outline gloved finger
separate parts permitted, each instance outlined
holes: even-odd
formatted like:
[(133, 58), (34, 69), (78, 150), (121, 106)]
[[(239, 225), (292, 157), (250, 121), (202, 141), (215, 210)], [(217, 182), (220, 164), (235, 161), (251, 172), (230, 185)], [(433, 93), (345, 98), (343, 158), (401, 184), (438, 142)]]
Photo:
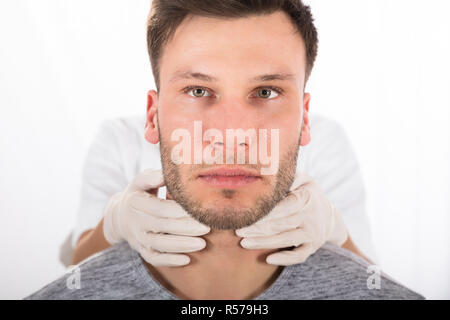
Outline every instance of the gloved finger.
[(168, 199), (161, 199), (153, 195), (143, 191), (136, 191), (131, 194), (128, 200), (130, 207), (140, 212), (155, 216), (158, 216), (162, 218), (177, 218), (190, 217), (189, 215), (176, 201)]
[(173, 235), (167, 234), (151, 233), (149, 232), (141, 238), (140, 242), (147, 248), (151, 248), (160, 252), (168, 252), (172, 253), (187, 252), (192, 252), (202, 250), (206, 245), (206, 241), (199, 237), (193, 237)]
[(138, 190), (142, 191), (149, 190), (161, 187), (164, 185), (164, 178), (161, 170), (147, 169), (137, 174), (130, 185), (130, 191), (138, 191)]
[(317, 249), (315, 247), (312, 243), (305, 243), (300, 246), (295, 248), (292, 250), (284, 250), (268, 255), (266, 259), (266, 262), (273, 265), (280, 265), (287, 266), (302, 263), (306, 261), (308, 257), (312, 255)]
[(157, 217), (150, 215), (145, 214), (141, 214), (139, 218), (139, 229), (145, 231), (149, 231), (155, 233), (166, 233), (185, 236), (200, 236), (205, 234), (211, 231), (211, 228), (203, 224), (191, 217), (177, 218), (163, 218)]
[(150, 248), (149, 249), (141, 247), (139, 251), (140, 256), (148, 263), (156, 267), (161, 266), (169, 266), (173, 267), (186, 265), (190, 263), (190, 257), (187, 255), (181, 254), (165, 253), (161, 253), (157, 251)]
[(291, 216), (279, 219), (275, 219), (271, 221), (259, 221), (250, 226), (244, 228), (238, 229), (235, 232), (237, 236), (244, 237), (256, 237), (276, 235), (285, 231), (300, 227), (305, 217), (300, 210)]
[(310, 194), (306, 188), (301, 188), (296, 190), (295, 190), (288, 193), (285, 198), (280, 201), (271, 211), (268, 215), (261, 219), (259, 222), (267, 222), (272, 221), (276, 219), (281, 219), (291, 215), (296, 212), (300, 211), (310, 200)]
[(303, 172), (296, 172), (294, 180), (290, 188), (291, 192), (292, 191), (313, 181), (312, 177)]
[(285, 232), (276, 235), (265, 237), (257, 237), (245, 238), (240, 242), (242, 247), (249, 249), (267, 249), (284, 248), (293, 246), (297, 246), (304, 243), (310, 242), (311, 240), (310, 236), (304, 232), (304, 229), (297, 229), (289, 230)]
[(209, 233), (211, 229), (207, 226), (201, 223), (190, 216), (182, 218), (163, 218), (157, 217), (150, 215), (142, 215), (139, 220), (140, 222), (140, 228), (146, 231), (150, 231), (154, 233), (164, 233), (177, 235), (192, 236), (198, 236), (203, 235)]

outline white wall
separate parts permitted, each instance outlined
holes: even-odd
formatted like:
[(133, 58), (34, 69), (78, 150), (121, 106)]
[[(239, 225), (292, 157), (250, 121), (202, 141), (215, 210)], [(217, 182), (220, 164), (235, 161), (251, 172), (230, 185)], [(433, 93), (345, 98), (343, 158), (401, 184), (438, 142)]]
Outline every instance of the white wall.
[[(86, 0), (2, 0), (0, 4), (0, 222), (0, 299), (23, 298), (63, 273), (64, 269), (58, 260), (59, 246), (70, 231), (74, 223), (79, 193), (81, 166), (88, 146), (100, 122), (105, 118), (145, 112), (146, 91), (154, 87), (145, 41), (145, 23), (150, 1)], [(308, 89), (312, 96), (311, 110), (336, 119), (344, 126), (353, 144), (362, 168), (367, 190), (368, 210), (372, 224), (374, 241), (382, 268), (399, 281), (430, 298), (450, 298), (450, 215), (449, 200), (450, 128), (450, 22), (447, 18), (450, 6), (448, 1), (388, 0), (309, 0), (320, 35), (319, 55)]]

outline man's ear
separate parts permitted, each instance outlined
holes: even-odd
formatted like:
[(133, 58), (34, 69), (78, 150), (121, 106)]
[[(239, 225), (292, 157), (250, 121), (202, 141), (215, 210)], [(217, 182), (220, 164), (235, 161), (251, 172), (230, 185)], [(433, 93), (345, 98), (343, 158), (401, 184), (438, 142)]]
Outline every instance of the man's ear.
[(146, 116), (145, 135), (145, 139), (151, 143), (155, 144), (159, 142), (158, 121), (157, 117), (158, 93), (154, 90), (149, 90), (147, 96), (147, 111)]
[(305, 93), (304, 95), (303, 102), (303, 119), (302, 117), (303, 122), (301, 135), (300, 146), (305, 146), (310, 143), (311, 139), (310, 131), (309, 114), (308, 116), (309, 110), (309, 105), (311, 97), (309, 93)]

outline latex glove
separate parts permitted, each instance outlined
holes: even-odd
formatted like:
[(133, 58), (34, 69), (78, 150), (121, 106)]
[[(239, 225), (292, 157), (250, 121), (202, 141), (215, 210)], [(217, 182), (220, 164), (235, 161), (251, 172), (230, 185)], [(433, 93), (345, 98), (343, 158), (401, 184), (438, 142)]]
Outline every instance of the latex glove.
[(269, 249), (295, 247), (291, 250), (287, 249), (268, 255), (266, 259), (267, 263), (277, 265), (289, 265), (302, 263), (327, 241), (341, 246), (348, 239), (348, 233), (341, 214), (327, 198), (316, 182), (306, 174), (298, 173), (292, 185), (290, 193), (282, 200), (277, 205), (269, 214), (254, 224), (250, 226), (236, 230), (236, 234), (243, 238), (240, 244), (246, 249)]
[(208, 233), (211, 228), (193, 219), (180, 205), (173, 200), (163, 200), (145, 190), (157, 189), (165, 184), (161, 170), (147, 169), (136, 176), (123, 192), (115, 194), (110, 200), (104, 212), (104, 221), (103, 230), (105, 238), (110, 244), (115, 244), (125, 239), (133, 249), (139, 252), (143, 259), (154, 266), (180, 266), (188, 264), (190, 260), (189, 256), (179, 253), (198, 251), (206, 246), (205, 240), (198, 236)]

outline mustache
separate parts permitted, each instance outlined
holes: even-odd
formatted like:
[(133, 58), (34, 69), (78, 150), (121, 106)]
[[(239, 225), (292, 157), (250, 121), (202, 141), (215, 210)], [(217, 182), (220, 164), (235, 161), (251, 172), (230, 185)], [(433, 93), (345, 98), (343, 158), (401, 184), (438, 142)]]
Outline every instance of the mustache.
[[(215, 164), (190, 164), (184, 166), (189, 166), (189, 169), (193, 171), (204, 170), (220, 167), (227, 166), (226, 164), (221, 165)], [(233, 164), (229, 167), (236, 168), (252, 170), (258, 170), (262, 167), (261, 165), (247, 164)]]

